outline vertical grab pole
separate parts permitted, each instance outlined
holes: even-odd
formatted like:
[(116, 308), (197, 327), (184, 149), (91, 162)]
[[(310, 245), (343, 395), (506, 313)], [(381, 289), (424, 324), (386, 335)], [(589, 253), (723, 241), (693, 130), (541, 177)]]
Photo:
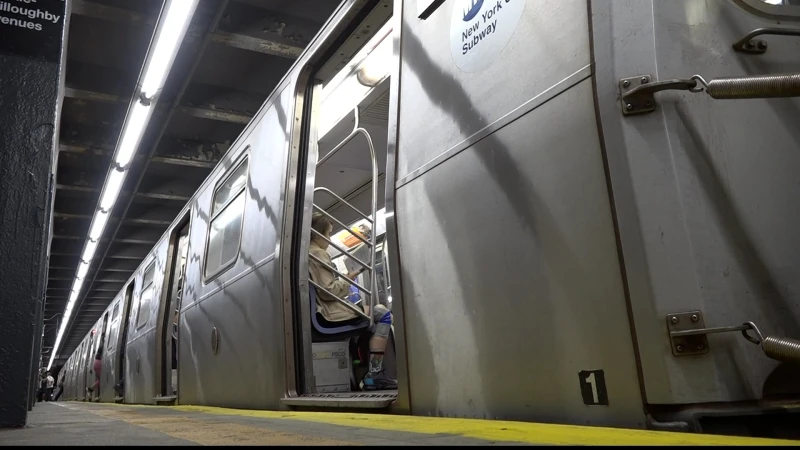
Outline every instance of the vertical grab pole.
[[(374, 309), (376, 305), (377, 289), (377, 276), (375, 268), (377, 224), (377, 204), (378, 182), (378, 176), (377, 161), (374, 146), (371, 137), (367, 131), (362, 128), (358, 128), (362, 130), (368, 144), (370, 152), (372, 167), (372, 201), (371, 206), (372, 212), (371, 216), (372, 220), (372, 227), (370, 239), (371, 243), (370, 254), (370, 262), (371, 266), (370, 275), (370, 309), (369, 313), (370, 319), (370, 325), (374, 325)], [(358, 119), (359, 111), (357, 106), (355, 109), (356, 121), (358, 125)]]
[[(365, 129), (360, 127), (359, 114), (359, 109), (357, 105), (353, 110), (354, 114), (354, 126), (353, 130), (344, 140), (328, 153), (318, 160), (317, 165), (319, 166), (329, 159), (357, 134), (361, 134), (366, 138), (370, 153), (372, 172), (372, 177), (371, 220), (372, 228), (370, 238), (370, 253), (369, 266), (370, 279), (369, 294), (365, 290), (364, 294), (369, 296), (369, 317), (370, 325), (374, 325), (373, 312), (376, 305), (377, 283), (375, 271), (376, 245), (376, 231), (378, 184), (378, 173), (377, 160), (374, 145), (370, 135)], [(343, 202), (363, 216), (363, 214), (354, 207), (345, 201)], [(334, 194), (331, 193), (335, 197), (339, 197)]]

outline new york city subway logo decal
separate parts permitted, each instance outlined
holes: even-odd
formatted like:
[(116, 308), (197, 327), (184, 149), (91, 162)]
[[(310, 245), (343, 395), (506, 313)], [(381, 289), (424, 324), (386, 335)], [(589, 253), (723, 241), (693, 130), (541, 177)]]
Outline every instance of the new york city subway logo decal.
[(450, 30), (451, 52), (456, 64), (463, 72), (476, 72), (490, 65), (499, 55), (512, 37), (522, 15), (526, 0), (455, 0), (453, 6)]

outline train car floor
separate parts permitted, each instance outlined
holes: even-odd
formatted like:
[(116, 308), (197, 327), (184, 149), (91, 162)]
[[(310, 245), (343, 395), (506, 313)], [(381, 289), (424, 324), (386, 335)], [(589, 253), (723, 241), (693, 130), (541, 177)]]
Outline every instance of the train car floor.
[(0, 445), (236, 445), (537, 445), (796, 445), (800, 442), (777, 440), (645, 431), (501, 421), (399, 416), (398, 415), (277, 411), (259, 411), (187, 406), (148, 406), (70, 402), (37, 403), (30, 415), (28, 427), (20, 429), (0, 430)]

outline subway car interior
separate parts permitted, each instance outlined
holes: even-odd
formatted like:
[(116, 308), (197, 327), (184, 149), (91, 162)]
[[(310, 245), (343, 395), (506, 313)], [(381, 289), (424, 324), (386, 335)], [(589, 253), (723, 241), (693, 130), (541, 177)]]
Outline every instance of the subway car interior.
[[(369, 356), (369, 335), (374, 326), (365, 312), (373, 305), (382, 304), (391, 310), (391, 297), (385, 245), (385, 179), (389, 114), (390, 77), (388, 72), (392, 56), (391, 2), (387, 1), (374, 10), (358, 27), (338, 53), (324, 64), (316, 74), (312, 97), (314, 106), (310, 123), (313, 130), (307, 165), (306, 191), (312, 202), (311, 210), (326, 215), (333, 224), (328, 252), (342, 279), (349, 282), (343, 275), (355, 271), (362, 271), (351, 283), (350, 294), (339, 301), (352, 303), (360, 320), (337, 327), (327, 326), (319, 320), (316, 311), (316, 295), (321, 287), (309, 279), (299, 281), (309, 288), (300, 290), (298, 310), (305, 308), (308, 314), (303, 326), (309, 326), (311, 339), (311, 364), (313, 368), (313, 386), (306, 386), (306, 394), (326, 394), (345, 399), (364, 389), (360, 382), (366, 374)], [(372, 392), (370, 398), (378, 400), (360, 400), (361, 406), (386, 407), (394, 398), (397, 390)], [(386, 376), (397, 379), (393, 337), (391, 333), (384, 359)], [(310, 220), (303, 220), (303, 236), (311, 237), (317, 233), (310, 227)], [(360, 32), (370, 32), (372, 27), (380, 28), (370, 39), (359, 39)], [(305, 251), (299, 257), (301, 267), (309, 264), (311, 256)], [(350, 48), (356, 50), (351, 58), (342, 58)], [(285, 399), (284, 403), (293, 403), (291, 399)]]

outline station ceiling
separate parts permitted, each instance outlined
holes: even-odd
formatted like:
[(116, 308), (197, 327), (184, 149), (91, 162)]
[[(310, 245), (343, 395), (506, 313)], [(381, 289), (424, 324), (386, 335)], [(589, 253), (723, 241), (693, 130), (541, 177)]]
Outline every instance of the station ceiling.
[[(339, 0), (201, 0), (171, 71), (155, 113), (149, 124), (95, 256), (53, 366), (62, 366), (218, 161), (338, 5)], [(76, 272), (84, 244), (136, 81), (139, 76), (163, 0), (73, 0), (67, 38), (65, 85), (60, 122), (52, 236), (46, 296), (43, 365), (47, 365)]]

